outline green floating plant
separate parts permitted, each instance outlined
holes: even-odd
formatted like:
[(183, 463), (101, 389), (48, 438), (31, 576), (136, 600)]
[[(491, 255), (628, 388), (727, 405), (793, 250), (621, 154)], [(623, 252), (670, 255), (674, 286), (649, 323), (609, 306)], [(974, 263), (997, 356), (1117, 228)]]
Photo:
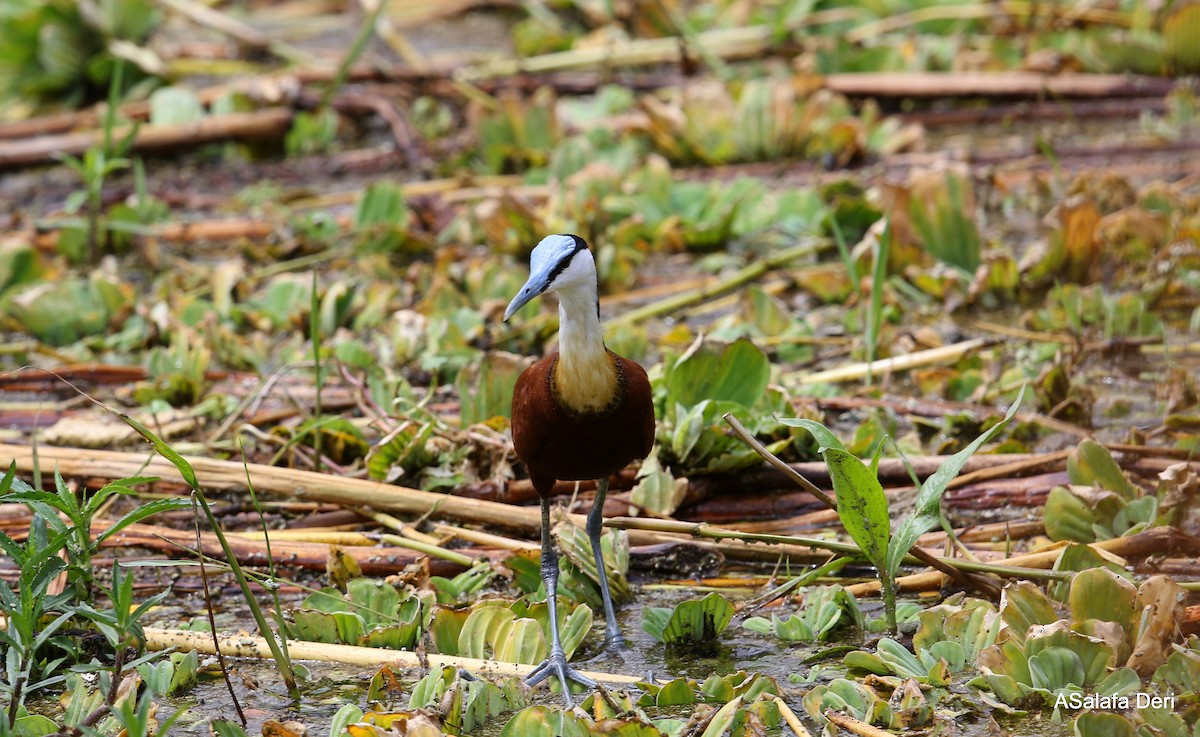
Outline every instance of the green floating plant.
[(914, 680), (907, 680), (894, 690), (890, 700), (884, 699), (870, 687), (862, 683), (840, 677), (826, 685), (817, 685), (805, 695), (802, 702), (805, 710), (812, 718), (822, 724), (828, 723), (825, 712), (831, 710), (846, 714), (866, 723), (891, 729), (920, 728), (932, 719), (933, 709)]
[[(434, 608), (429, 629), (435, 651), (441, 654), (483, 659), (490, 658), (513, 663), (537, 664), (548, 655), (550, 638), (549, 607), (544, 602), (532, 604), (522, 599), (512, 602), (499, 599), (485, 599), (466, 609), (456, 609), (439, 605)], [(593, 610), (584, 604), (572, 607), (562, 602), (559, 608), (560, 634), (566, 656), (570, 658), (582, 643), (592, 625)]]
[(430, 576), (430, 583), (435, 590), (438, 604), (453, 604), (458, 603), (470, 596), (479, 593), (496, 574), (490, 563), (485, 560), (450, 579), (439, 576)]
[(12, 317), (23, 331), (52, 346), (66, 346), (85, 338), (101, 335), (113, 327), (121, 324), (131, 312), (134, 304), (134, 291), (128, 283), (116, 281), (98, 272), (87, 278), (69, 278), (56, 281), (19, 287), (9, 290), (0, 304), (0, 316)]
[(746, 629), (761, 634), (773, 634), (781, 640), (807, 642), (826, 640), (841, 626), (850, 625), (863, 626), (864, 618), (853, 595), (841, 586), (834, 585), (813, 588), (805, 592), (803, 609), (785, 619), (773, 614), (769, 620), (762, 617), (751, 617), (742, 624)]
[(913, 638), (913, 652), (888, 637), (879, 641), (876, 653), (857, 651), (848, 654), (843, 661), (849, 667), (885, 676), (892, 675), (915, 680), (922, 684), (937, 687), (948, 686), (956, 675), (972, 666), (981, 651), (995, 643), (1003, 623), (996, 610), (989, 602), (977, 599), (964, 599), (961, 603), (950, 602), (922, 611), (918, 616), (921, 624)]
[[(774, 680), (767, 676), (740, 671), (726, 676), (711, 676), (701, 684), (691, 679), (679, 678), (664, 684), (644, 682), (637, 684), (643, 692), (636, 698), (627, 692), (603, 690), (592, 693), (573, 712), (550, 706), (533, 706), (515, 714), (501, 732), (501, 736), (524, 737), (545, 737), (619, 735), (623, 737), (681, 737), (685, 734), (695, 734), (701, 737), (751, 737), (776, 732), (782, 723), (782, 716), (778, 705), (779, 689)], [(695, 714), (690, 722), (675, 718), (651, 718), (647, 711), (694, 705)], [(689, 724), (704, 724), (703, 731), (684, 732)]]
[(1146, 494), (1129, 480), (1116, 463), (1107, 449), (1093, 440), (1085, 440), (1069, 455), (1067, 468), (1070, 485), (1054, 487), (1047, 498), (1044, 514), (1047, 535), (1053, 540), (1070, 540), (1084, 543), (1135, 534), (1161, 522), (1158, 496)]
[[(448, 666), (430, 672), (413, 686), (409, 701), (410, 711), (399, 713), (407, 719), (413, 718), (417, 710), (433, 711), (439, 716), (441, 733), (456, 735), (469, 733), (500, 714), (525, 707), (528, 703), (529, 689), (516, 677), (505, 678), (498, 684), (482, 679), (464, 680), (456, 668)], [(392, 720), (380, 726), (390, 726)], [(376, 715), (377, 725), (380, 716)]]
[[(761, 463), (761, 457), (728, 431), (722, 419), (725, 412), (750, 419), (747, 429), (756, 435), (783, 434), (784, 429), (773, 419), (774, 415), (791, 413), (783, 392), (769, 387), (771, 367), (768, 357), (750, 341), (742, 339), (728, 344), (700, 338), (678, 358), (666, 361), (661, 377), (655, 376), (656, 415), (662, 419), (658, 432), (659, 458), (677, 476), (693, 472), (712, 473), (733, 471)], [(786, 436), (766, 444), (772, 452), (779, 452), (791, 441)]]
[(756, 701), (763, 695), (780, 695), (779, 685), (770, 676), (743, 671), (726, 675), (712, 675), (701, 683), (689, 678), (678, 678), (664, 684), (647, 682), (638, 683), (643, 692), (636, 705), (640, 707), (664, 707), (684, 705), (702, 702), (722, 704), (739, 697), (748, 703)]
[(1156, 672), (1153, 678), (1154, 682), (1173, 691), (1182, 698), (1195, 701), (1200, 694), (1200, 638), (1192, 634), (1185, 646), (1173, 645), (1174, 651)]
[(287, 629), (290, 637), (318, 642), (398, 649), (410, 649), (416, 645), (422, 633), (428, 626), (433, 596), (431, 592), (401, 591), (386, 582), (364, 578), (357, 578), (348, 582), (346, 595), (330, 586), (307, 597), (300, 607), (288, 613)]
[(1060, 707), (1060, 697), (1075, 698), (1085, 692), (1112, 697), (1125, 696), (1140, 687), (1141, 675), (1150, 676), (1169, 662), (1168, 655), (1185, 597), (1182, 589), (1164, 576), (1153, 577), (1137, 588), (1122, 577), (1103, 567), (1082, 571), (1072, 579), (1068, 600), (1069, 615), (1063, 618), (1052, 600), (1037, 587), (1027, 581), (1008, 585), (1003, 592), (999, 616), (1006, 622), (1005, 636), (979, 653), (978, 661), (983, 675), (971, 683), (989, 688), (1002, 702), (1025, 709), (1043, 704)]
[(685, 601), (673, 608), (655, 607), (645, 607), (643, 616), (642, 627), (649, 634), (672, 649), (700, 651), (710, 651), (715, 648), (720, 634), (728, 625), (734, 613), (734, 606), (719, 593), (713, 592), (700, 599)]
[(867, 560), (879, 570), (886, 615), (890, 632), (897, 632), (896, 578), (905, 559), (920, 536), (938, 524), (941, 498), (949, 484), (976, 451), (1000, 432), (1013, 419), (1026, 394), (1023, 387), (1003, 419), (990, 427), (964, 448), (949, 459), (922, 483), (913, 508), (893, 530), (886, 496), (877, 475), (877, 467), (884, 443), (879, 443), (869, 465), (848, 451), (831, 431), (819, 423), (808, 419), (781, 419), (782, 424), (803, 429), (812, 434), (827, 465), (837, 500), (837, 510), (841, 523)]

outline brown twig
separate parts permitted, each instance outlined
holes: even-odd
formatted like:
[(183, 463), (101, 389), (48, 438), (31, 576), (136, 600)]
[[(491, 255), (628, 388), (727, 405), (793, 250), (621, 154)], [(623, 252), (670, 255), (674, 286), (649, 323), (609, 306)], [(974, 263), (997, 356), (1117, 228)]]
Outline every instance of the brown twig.
[[(279, 137), (283, 135), (292, 121), (292, 110), (285, 108), (267, 108), (259, 111), (206, 117), (194, 122), (166, 125), (143, 125), (138, 130), (132, 144), (132, 151), (158, 151), (227, 139)], [(0, 141), (0, 169), (20, 167), (51, 162), (63, 154), (79, 155), (104, 141), (104, 131), (86, 131), (11, 141)], [(119, 139), (126, 131), (113, 131), (113, 137)]]

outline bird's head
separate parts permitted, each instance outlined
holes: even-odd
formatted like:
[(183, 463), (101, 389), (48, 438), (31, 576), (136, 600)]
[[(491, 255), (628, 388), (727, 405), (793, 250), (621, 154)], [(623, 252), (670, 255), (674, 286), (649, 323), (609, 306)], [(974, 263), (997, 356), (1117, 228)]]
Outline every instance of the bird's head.
[(517, 310), (542, 293), (577, 286), (590, 286), (594, 290), (596, 286), (596, 266), (592, 255), (585, 240), (573, 234), (558, 234), (545, 237), (533, 250), (530, 257), (530, 277), (508, 306), (503, 319), (508, 320)]

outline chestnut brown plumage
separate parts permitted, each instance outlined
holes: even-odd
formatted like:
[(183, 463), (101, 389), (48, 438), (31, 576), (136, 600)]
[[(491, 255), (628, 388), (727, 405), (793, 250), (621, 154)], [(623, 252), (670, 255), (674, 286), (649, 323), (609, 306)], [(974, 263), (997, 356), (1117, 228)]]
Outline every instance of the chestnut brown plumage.
[(515, 448), (541, 498), (542, 526), (542, 577), (546, 587), (552, 630), (551, 655), (526, 680), (531, 686), (554, 674), (561, 679), (565, 701), (571, 705), (569, 679), (591, 687), (594, 683), (568, 667), (558, 633), (556, 598), (559, 565), (550, 532), (549, 495), (556, 480), (597, 480), (596, 497), (586, 525), (598, 574), (606, 620), (606, 647), (620, 648), (625, 645), (616, 621), (600, 546), (603, 507), (609, 478), (631, 462), (645, 458), (652, 449), (655, 427), (651, 388), (645, 371), (637, 364), (606, 349), (600, 324), (595, 262), (583, 239), (573, 235), (552, 235), (542, 240), (531, 254), (531, 276), (507, 308), (504, 319), (539, 294), (549, 291), (559, 292), (560, 351), (543, 358), (523, 372), (515, 385), (512, 409), (512, 430)]

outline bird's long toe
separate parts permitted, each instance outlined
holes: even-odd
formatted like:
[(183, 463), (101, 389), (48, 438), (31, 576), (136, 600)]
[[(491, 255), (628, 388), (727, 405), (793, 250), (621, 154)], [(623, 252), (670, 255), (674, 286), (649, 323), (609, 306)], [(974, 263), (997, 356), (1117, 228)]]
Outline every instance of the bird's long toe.
[(587, 688), (596, 688), (596, 682), (575, 670), (568, 665), (564, 653), (554, 653), (531, 672), (524, 682), (529, 686), (535, 686), (550, 677), (556, 675), (562, 685), (564, 700), (569, 709), (573, 704), (569, 687), (569, 682), (575, 682)]

